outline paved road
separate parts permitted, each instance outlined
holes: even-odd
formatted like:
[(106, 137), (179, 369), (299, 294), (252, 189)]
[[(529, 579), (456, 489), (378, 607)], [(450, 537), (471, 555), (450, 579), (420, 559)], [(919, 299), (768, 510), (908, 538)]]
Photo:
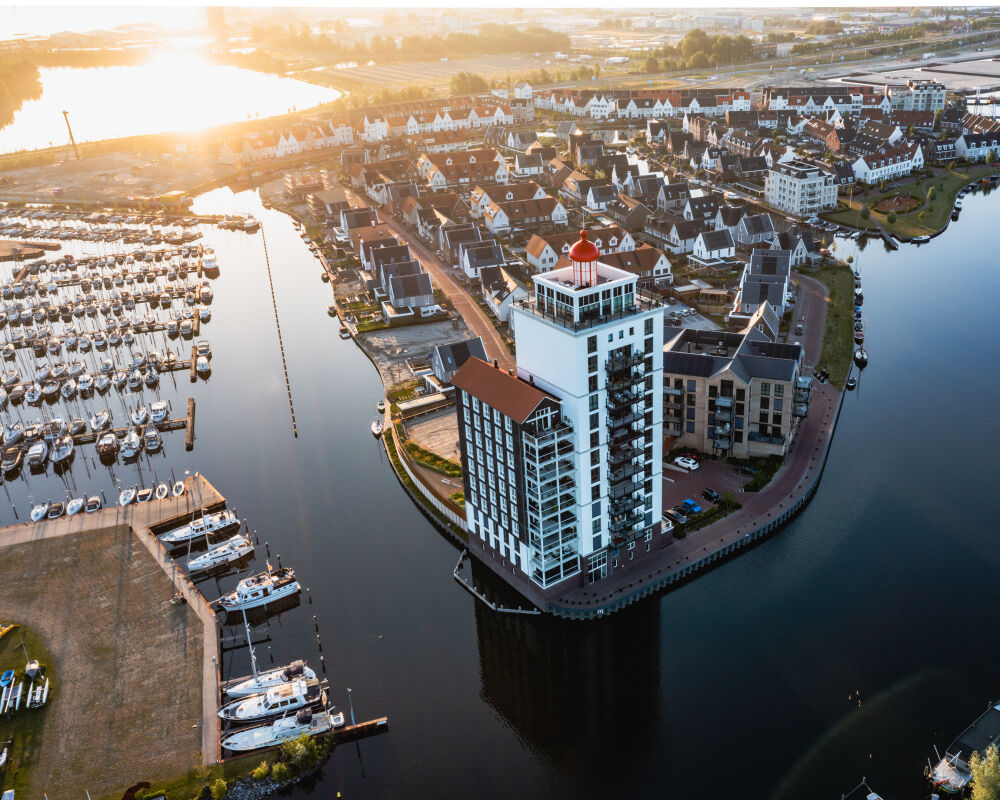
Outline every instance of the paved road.
[[(818, 364), (821, 358), (826, 315), (829, 301), (829, 293), (824, 284), (813, 278), (794, 272), (792, 277), (799, 282), (799, 286), (792, 323), (791, 331), (788, 336), (789, 342), (800, 341), (805, 349), (803, 371), (807, 375), (814, 366)], [(795, 326), (800, 323), (804, 324), (805, 334), (800, 336), (795, 335)]]
[[(449, 268), (442, 264), (438, 258), (421, 242), (417, 236), (383, 211), (379, 211), (380, 217), (390, 227), (400, 240), (408, 244), (413, 255), (421, 264), (424, 270), (430, 274), (438, 287), (442, 289), (471, 330), (483, 339), (488, 356), (498, 361), (502, 369), (513, 369), (517, 363), (509, 351), (503, 338), (492, 322), (466, 289), (454, 279)], [(344, 187), (353, 206), (358, 207), (368, 205), (365, 201), (353, 192)]]

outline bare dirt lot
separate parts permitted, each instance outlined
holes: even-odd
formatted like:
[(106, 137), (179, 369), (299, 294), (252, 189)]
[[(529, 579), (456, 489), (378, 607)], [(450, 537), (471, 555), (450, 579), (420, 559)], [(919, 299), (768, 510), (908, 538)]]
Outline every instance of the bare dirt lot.
[(453, 405), (446, 408), (425, 414), (405, 422), (404, 427), (410, 439), (421, 447), (449, 460), (460, 462), (461, 458), (456, 410)]
[(413, 375), (409, 364), (428, 363), (431, 350), (437, 345), (469, 339), (471, 335), (461, 318), (447, 321), (385, 329), (359, 335), (358, 340), (373, 359), (387, 387), (412, 379)]
[[(43, 715), (39, 741), (15, 749), (6, 777), (8, 786), (17, 786), (17, 797), (58, 799), (114, 795), (140, 780), (156, 781), (184, 773), (200, 761), (202, 705), (202, 624), (187, 605), (171, 606), (173, 587), (167, 576), (126, 526), (0, 547), (0, 608), (5, 619), (24, 622), (47, 645), (53, 663), (48, 665), (52, 688), (48, 706), (31, 714)], [(0, 720), (0, 739), (7, 738)]]

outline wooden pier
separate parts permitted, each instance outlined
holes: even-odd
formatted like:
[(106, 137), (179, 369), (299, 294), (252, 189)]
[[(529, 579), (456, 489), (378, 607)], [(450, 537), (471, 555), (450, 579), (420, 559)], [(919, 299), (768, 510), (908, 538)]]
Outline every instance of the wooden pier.
[(195, 411), (196, 407), (194, 397), (189, 397), (187, 403), (187, 414), (185, 422), (185, 447), (187, 451), (193, 449), (195, 434)]

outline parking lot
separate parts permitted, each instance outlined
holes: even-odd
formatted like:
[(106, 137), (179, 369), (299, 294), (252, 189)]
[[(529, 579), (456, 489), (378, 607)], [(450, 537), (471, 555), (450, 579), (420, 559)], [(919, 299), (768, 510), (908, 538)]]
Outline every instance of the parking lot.
[(668, 327), (674, 324), (668, 320), (672, 313), (678, 313), (681, 317), (679, 327), (690, 328), (702, 330), (721, 330), (720, 326), (692, 309), (681, 301), (671, 298), (664, 298), (665, 311)]
[(663, 470), (663, 511), (681, 504), (688, 497), (706, 509), (713, 504), (702, 497), (702, 491), (706, 488), (712, 488), (721, 496), (729, 492), (733, 493), (738, 501), (741, 488), (750, 480), (750, 476), (738, 473), (735, 467), (720, 460), (702, 459), (699, 469), (691, 472), (675, 467), (672, 463), (665, 464)]

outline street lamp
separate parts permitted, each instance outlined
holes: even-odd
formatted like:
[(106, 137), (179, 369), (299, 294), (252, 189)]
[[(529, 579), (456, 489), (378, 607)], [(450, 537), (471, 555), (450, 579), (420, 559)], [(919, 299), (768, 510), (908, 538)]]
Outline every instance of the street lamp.
[(347, 689), (352, 728), (355, 725), (355, 717), (353, 709), (351, 689), (348, 687)]

